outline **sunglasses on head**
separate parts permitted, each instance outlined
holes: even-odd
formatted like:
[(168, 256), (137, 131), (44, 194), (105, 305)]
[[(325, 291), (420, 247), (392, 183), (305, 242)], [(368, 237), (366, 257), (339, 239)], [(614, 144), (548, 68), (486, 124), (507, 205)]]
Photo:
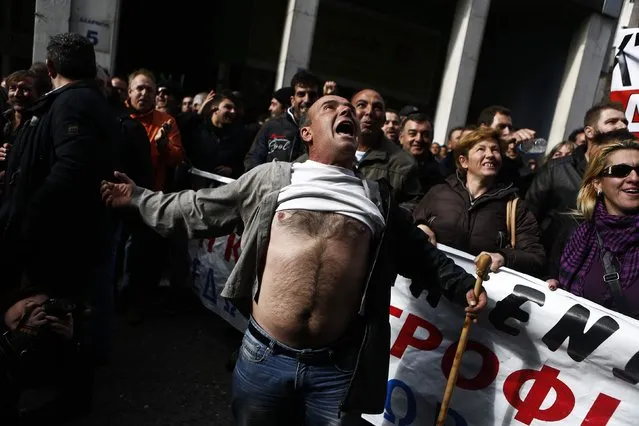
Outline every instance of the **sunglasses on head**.
[(607, 167), (601, 172), (600, 176), (608, 177), (623, 178), (628, 177), (633, 170), (639, 175), (639, 166), (633, 166), (626, 164), (617, 164)]

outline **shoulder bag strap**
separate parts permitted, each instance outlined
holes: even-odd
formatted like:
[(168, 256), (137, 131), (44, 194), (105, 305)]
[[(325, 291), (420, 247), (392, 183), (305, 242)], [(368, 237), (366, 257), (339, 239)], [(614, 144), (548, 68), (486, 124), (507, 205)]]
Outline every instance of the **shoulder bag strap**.
[(516, 246), (516, 228), (517, 206), (519, 198), (515, 198), (508, 201), (507, 206), (507, 231), (509, 235), (510, 239), (510, 248), (514, 249)]
[(620, 312), (625, 314), (627, 311), (627, 306), (621, 292), (620, 279), (619, 271), (616, 265), (616, 260), (613, 254), (604, 248), (602, 239), (598, 231), (595, 229), (600, 256), (604, 269), (603, 280), (610, 290), (612, 295), (614, 305)]

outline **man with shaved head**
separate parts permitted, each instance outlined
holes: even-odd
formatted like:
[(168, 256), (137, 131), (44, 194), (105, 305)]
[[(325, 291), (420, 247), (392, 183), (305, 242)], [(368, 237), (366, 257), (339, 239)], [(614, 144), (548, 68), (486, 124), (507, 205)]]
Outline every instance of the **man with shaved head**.
[(212, 189), (165, 194), (137, 187), (124, 175), (116, 174), (124, 183), (103, 182), (102, 195), (107, 204), (116, 207), (131, 206), (137, 209), (147, 224), (164, 235), (185, 231), (189, 238), (222, 237), (243, 221), (242, 252), (221, 294), (250, 316), (234, 373), (232, 409), (238, 425), (358, 425), (361, 413), (381, 413), (384, 407), (389, 357), (389, 289), (398, 273), (414, 280), (416, 292), (436, 289), (474, 313), (486, 305), (485, 292), (476, 301), (473, 295), (474, 279), (427, 241), (425, 234), (412, 225), (411, 218), (393, 202), (386, 182), (362, 180), (351, 170), (361, 130), (354, 108), (345, 98), (329, 95), (319, 99), (300, 120), (300, 136), (308, 148), (309, 160), (299, 163), (274, 161), (256, 167), (228, 185)]
[(392, 192), (397, 201), (404, 208), (410, 211), (414, 209), (422, 194), (417, 163), (412, 157), (400, 147), (388, 140), (383, 131), (383, 126), (385, 122), (385, 104), (381, 95), (374, 90), (366, 89), (359, 92), (353, 96), (352, 102), (361, 125), (361, 133), (356, 154), (356, 166), (358, 170), (365, 178), (373, 180), (385, 178), (392, 188)]

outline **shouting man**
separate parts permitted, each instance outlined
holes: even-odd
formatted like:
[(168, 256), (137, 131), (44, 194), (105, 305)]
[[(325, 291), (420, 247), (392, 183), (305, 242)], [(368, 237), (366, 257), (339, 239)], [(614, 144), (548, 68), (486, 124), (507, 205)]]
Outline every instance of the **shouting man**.
[(230, 232), (242, 221), (245, 226), (240, 257), (221, 295), (237, 303), (249, 302), (250, 318), (234, 373), (232, 408), (239, 425), (305, 424), (310, 425), (358, 425), (361, 413), (378, 413), (383, 410), (388, 370), (390, 329), (388, 319), (391, 286), (397, 273), (413, 279), (414, 289), (439, 291), (474, 314), (486, 305), (486, 293), (475, 300), (473, 292), (474, 279), (428, 242), (425, 234), (412, 225), (410, 217), (392, 201), (389, 187), (383, 182), (363, 181), (353, 173), (352, 166), (360, 130), (354, 107), (345, 98), (329, 95), (318, 100), (300, 121), (300, 134), (309, 151), (309, 160), (302, 163), (272, 162), (257, 167), (226, 186), (174, 194), (164, 194), (137, 187), (125, 175), (117, 174), (125, 183), (103, 183), (102, 196), (107, 204), (115, 207), (132, 206), (137, 208), (148, 225), (165, 235), (184, 230), (192, 238), (220, 236)]

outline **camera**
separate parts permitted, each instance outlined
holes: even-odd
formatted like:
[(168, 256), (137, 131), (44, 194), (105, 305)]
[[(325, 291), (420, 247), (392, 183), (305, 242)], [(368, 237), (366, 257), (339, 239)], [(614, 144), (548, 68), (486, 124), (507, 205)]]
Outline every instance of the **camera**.
[(59, 299), (51, 298), (45, 302), (42, 306), (45, 312), (48, 316), (52, 316), (62, 318), (76, 309), (76, 305), (72, 302), (68, 300), (64, 299)]

